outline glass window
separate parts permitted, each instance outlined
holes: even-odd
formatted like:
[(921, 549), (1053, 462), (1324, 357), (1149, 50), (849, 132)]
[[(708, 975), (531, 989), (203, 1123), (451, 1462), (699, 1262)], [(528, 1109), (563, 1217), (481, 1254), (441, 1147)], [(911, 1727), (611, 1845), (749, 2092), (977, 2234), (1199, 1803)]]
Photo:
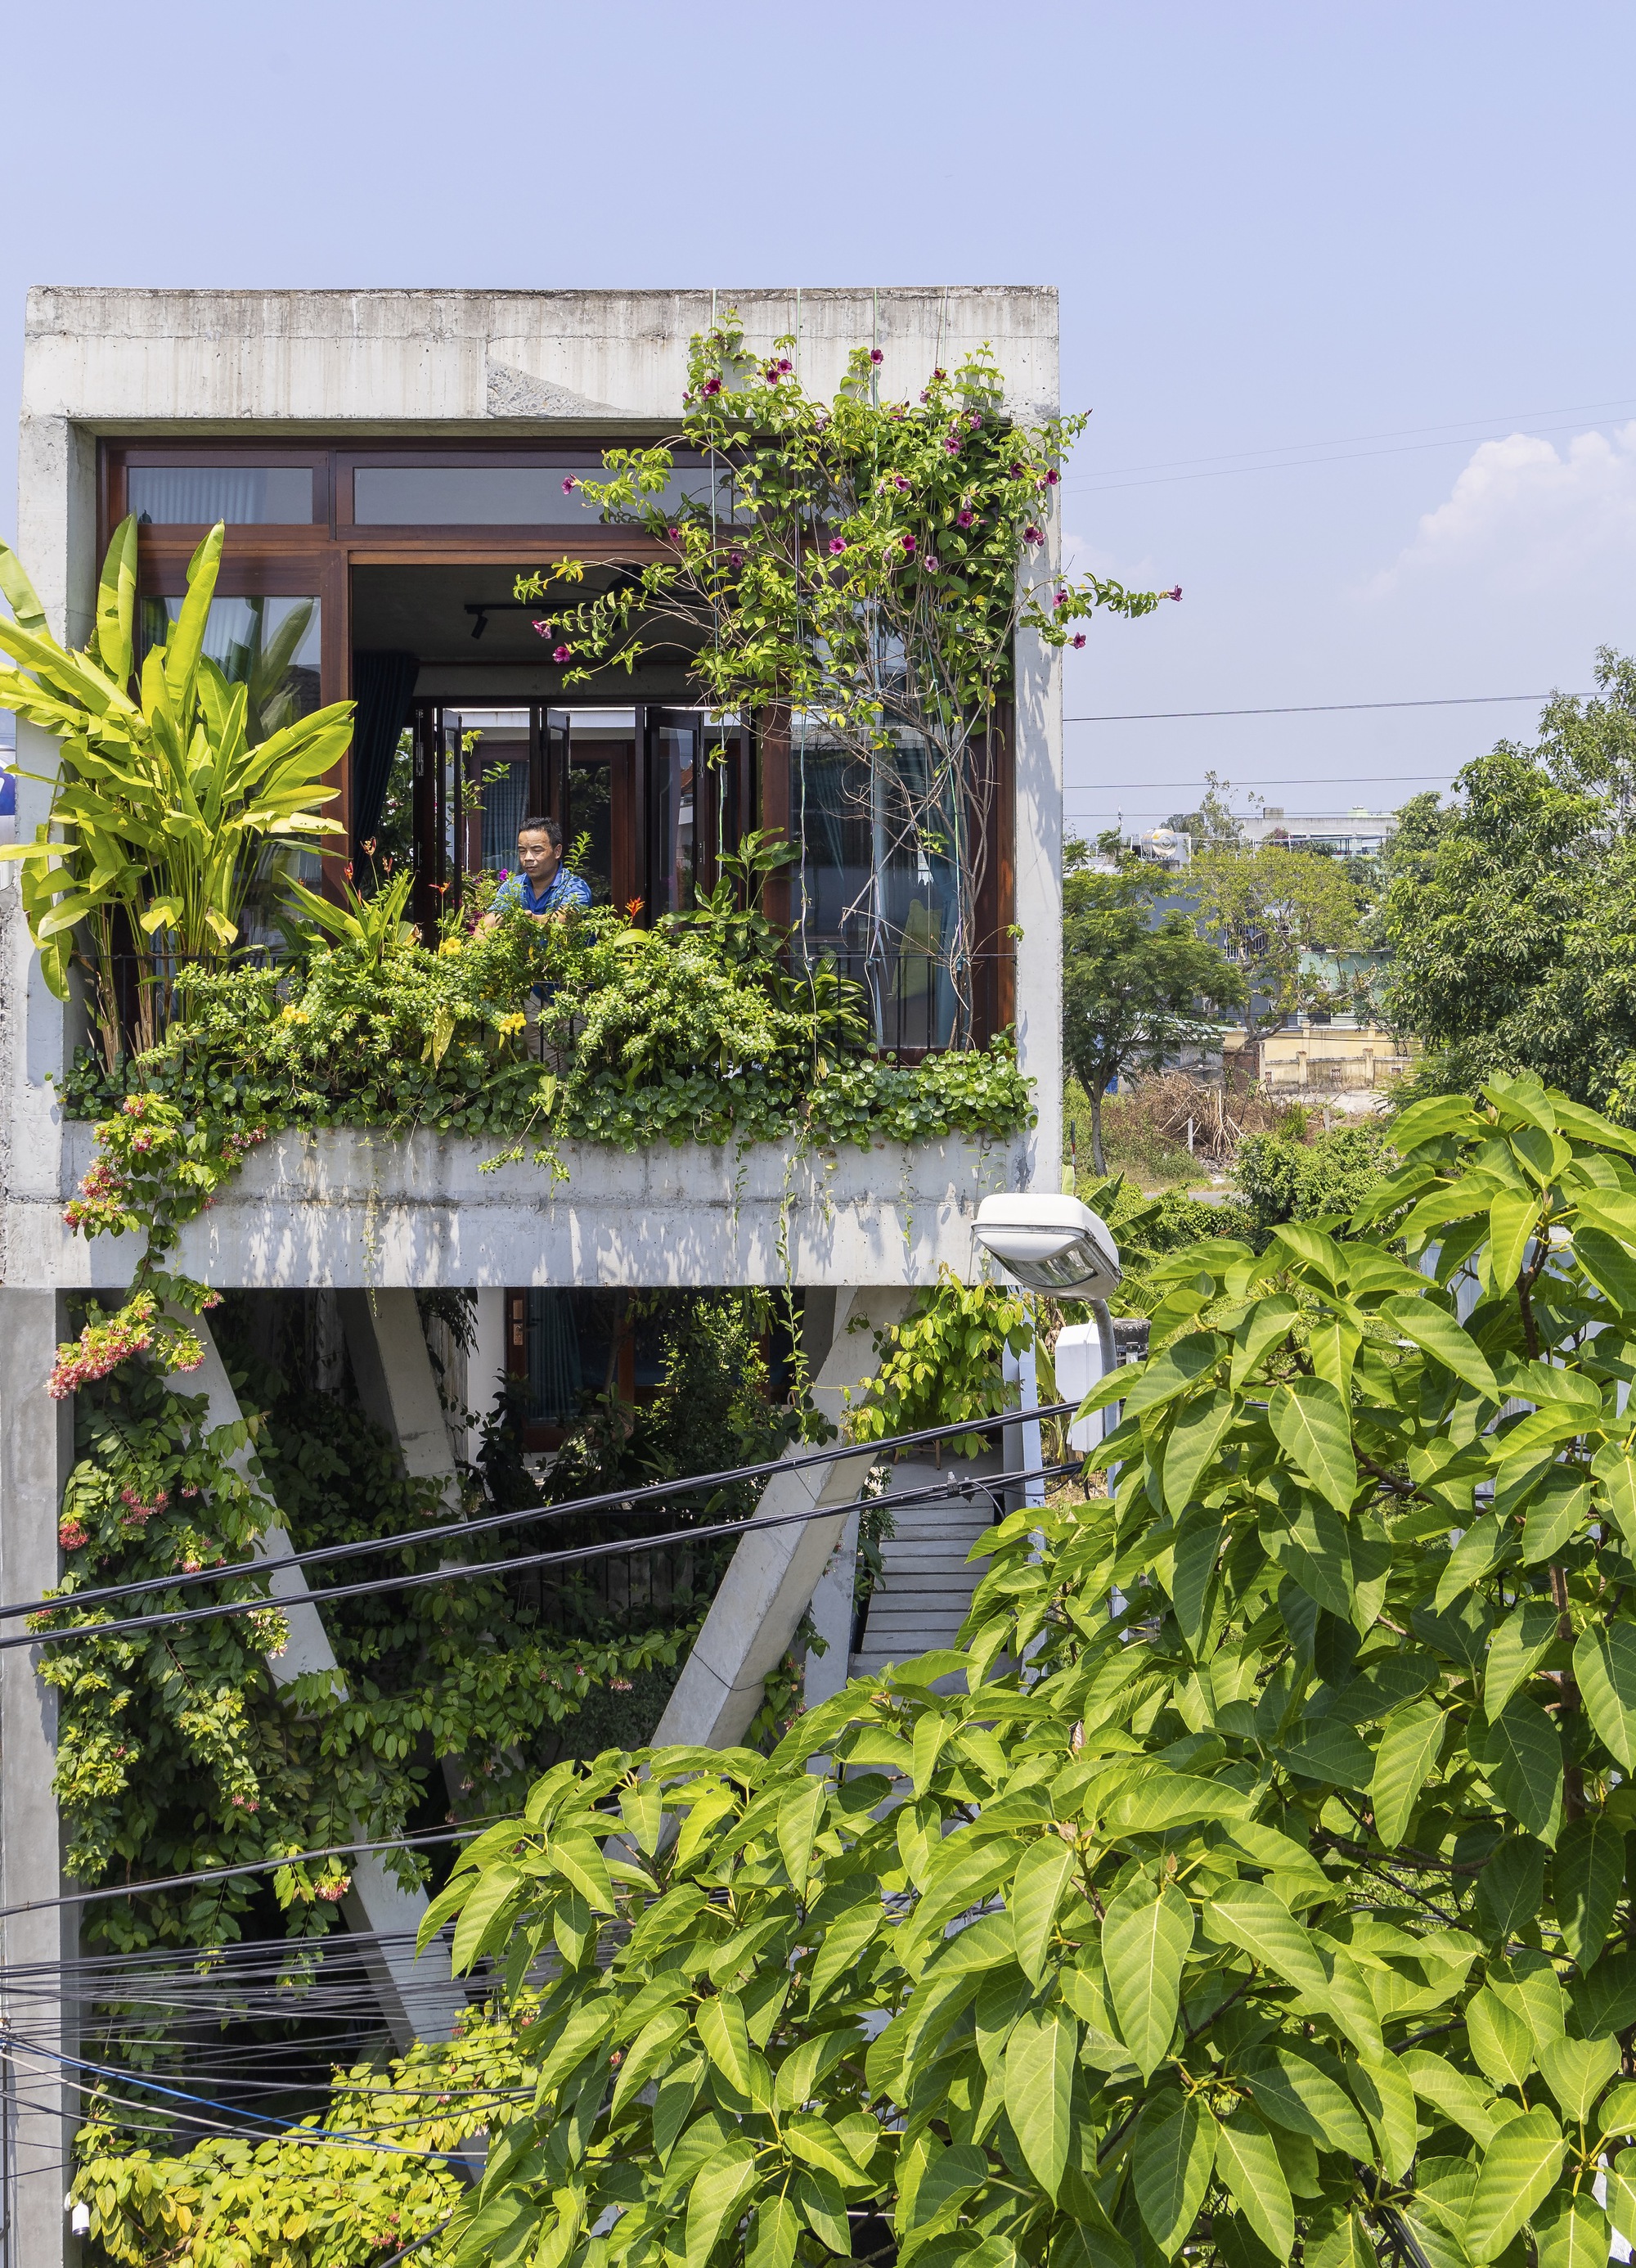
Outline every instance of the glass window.
[[(249, 689), (246, 735), (254, 745), (320, 706), (321, 608), (317, 596), (217, 596), (211, 604), (203, 650), (231, 682), (245, 682)], [(165, 641), (184, 602), (180, 595), (143, 599), (141, 610), (141, 652)]]
[(899, 730), (870, 763), (796, 718), (792, 736), (790, 834), (801, 849), (793, 884), (796, 953), (811, 964), (827, 960), (866, 989), (877, 1045), (888, 1049), (946, 1047), (965, 1019), (955, 979), (958, 974), (968, 987), (969, 923), (962, 921), (954, 820), (926, 743), (920, 734)]
[(275, 465), (158, 468), (131, 467), (128, 472), (128, 509), (143, 524), (183, 525), (311, 524), (313, 519), (314, 474), (309, 466)]
[[(563, 480), (579, 477), (573, 468), (473, 464), (445, 467), (356, 466), (354, 474), (354, 523), (362, 526), (449, 525), (488, 526), (561, 525), (588, 515), (584, 499), (563, 490)], [(712, 474), (703, 466), (679, 468), (664, 492), (648, 499), (657, 508), (670, 511), (687, 497), (708, 504)], [(727, 514), (730, 501), (725, 475), (720, 475), (722, 511)], [(598, 461), (581, 468), (585, 477), (605, 478)]]

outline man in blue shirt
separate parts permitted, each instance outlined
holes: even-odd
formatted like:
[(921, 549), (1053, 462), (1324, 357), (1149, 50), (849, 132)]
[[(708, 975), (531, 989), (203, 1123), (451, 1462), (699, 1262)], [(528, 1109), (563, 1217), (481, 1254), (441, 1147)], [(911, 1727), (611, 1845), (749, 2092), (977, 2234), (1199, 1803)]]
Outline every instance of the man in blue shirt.
[(491, 917), (503, 906), (517, 905), (537, 920), (562, 919), (591, 905), (591, 885), (561, 865), (562, 828), (554, 818), (528, 815), (519, 825), (517, 850), (518, 869), (500, 885), (491, 903)]

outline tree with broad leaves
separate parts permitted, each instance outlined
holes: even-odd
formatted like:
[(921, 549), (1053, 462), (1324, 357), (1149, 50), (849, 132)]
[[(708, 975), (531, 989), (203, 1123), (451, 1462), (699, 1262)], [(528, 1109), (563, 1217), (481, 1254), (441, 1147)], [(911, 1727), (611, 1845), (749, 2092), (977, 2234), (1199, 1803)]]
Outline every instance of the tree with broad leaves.
[(1343, 866), (1328, 858), (1270, 843), (1255, 844), (1215, 843), (1192, 859), (1187, 873), (1200, 931), (1236, 965), (1245, 990), (1245, 1035), (1258, 1058), (1261, 1042), (1296, 1012), (1329, 1013), (1350, 998), (1330, 957), (1360, 945), (1359, 910), (1355, 891)]
[(1158, 1263), (1150, 1357), (1104, 1382), (1086, 1406), (1123, 1403), (1097, 1456), (1110, 1492), (1018, 1513), (994, 1532), (961, 1650), (934, 1653), (853, 1686), (799, 1720), (773, 1756), (679, 1748), (560, 1767), (463, 1857), (422, 1933), (454, 1922), (453, 1960), (511, 1995), (547, 1957), (551, 1977), (530, 2033), (533, 2095), (493, 2137), (488, 2168), (441, 2241), (456, 2268), (525, 2257), (569, 2268), (788, 2268), (885, 2244), (918, 2268), (1133, 2268), (1185, 2256), (1200, 2268), (1375, 2268), (1376, 2260), (1574, 2268), (1636, 2236), (1636, 1887), (1627, 1841), (1636, 1817), (1636, 1138), (1530, 1078), (1413, 1106), (1393, 1130), (1403, 1162), (1346, 1224), (1284, 1223), (1262, 1251), (1219, 1237)]
[(1102, 1100), (1113, 1079), (1136, 1071), (1155, 1071), (1183, 1048), (1219, 1045), (1219, 1027), (1199, 1011), (1201, 1000), (1234, 1007), (1244, 999), (1243, 979), (1215, 946), (1199, 937), (1181, 909), (1173, 908), (1155, 920), (1157, 902), (1171, 886), (1171, 878), (1148, 861), (1123, 857), (1112, 873), (1089, 871), (1086, 844), (1070, 841), (1065, 855), (1063, 942), (1063, 1050), (1066, 1067), (1082, 1085), (1090, 1104), (1093, 1166), (1098, 1175), (1106, 1172), (1102, 1131)]

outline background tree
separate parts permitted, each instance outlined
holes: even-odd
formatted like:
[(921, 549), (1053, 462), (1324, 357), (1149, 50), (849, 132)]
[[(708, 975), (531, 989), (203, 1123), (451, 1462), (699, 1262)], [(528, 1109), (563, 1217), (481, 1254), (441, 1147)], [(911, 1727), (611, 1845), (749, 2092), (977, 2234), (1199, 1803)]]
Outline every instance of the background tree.
[(1636, 661), (1603, 648), (1596, 658), (1597, 696), (1554, 699), (1543, 712), (1539, 741), (1531, 747), (1504, 741), (1462, 771), (1455, 785), (1464, 800), (1445, 809), (1418, 798), (1412, 841), (1396, 847), (1381, 925), (1395, 956), (1387, 990), (1387, 1012), (1435, 1051), (1426, 1084), (1469, 1091), (1496, 1070), (1530, 1069), (1570, 1094), (1626, 1119), (1636, 1110)]
[(1111, 873), (1088, 871), (1088, 846), (1073, 841), (1067, 847), (1064, 893), (1063, 1042), (1066, 1065), (1084, 1088), (1090, 1105), (1093, 1169), (1106, 1173), (1100, 1116), (1104, 1094), (1114, 1079), (1136, 1070), (1155, 1070), (1183, 1047), (1215, 1045), (1220, 1036), (1215, 1024), (1198, 1011), (1199, 999), (1233, 1007), (1244, 999), (1243, 978), (1215, 946), (1199, 935), (1182, 910), (1171, 908), (1155, 922), (1157, 903), (1171, 887), (1171, 877), (1148, 862), (1128, 858)]
[(1361, 946), (1357, 893), (1343, 865), (1332, 859), (1278, 845), (1221, 843), (1193, 858), (1187, 880), (1199, 928), (1236, 964), (1244, 989), (1246, 1035), (1258, 1064), (1261, 1041), (1295, 1012), (1330, 1012), (1353, 995), (1336, 965), (1324, 966), (1322, 957)]

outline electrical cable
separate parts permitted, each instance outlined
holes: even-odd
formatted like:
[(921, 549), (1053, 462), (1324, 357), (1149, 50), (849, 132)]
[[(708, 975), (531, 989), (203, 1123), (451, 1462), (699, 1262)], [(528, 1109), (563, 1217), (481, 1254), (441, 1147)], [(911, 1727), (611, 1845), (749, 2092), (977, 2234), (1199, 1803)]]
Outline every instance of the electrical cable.
[[(654, 1536), (580, 1545), (551, 1551), (517, 1555), (500, 1561), (444, 1564), (433, 1569), (330, 1587), (294, 1598), (260, 1595), (188, 1609), (172, 1610), (0, 1637), (0, 1651), (118, 1637), (160, 1628), (176, 1628), (299, 1605), (323, 1605), (352, 1598), (422, 1588), (471, 1578), (506, 1575), (533, 1569), (642, 1553), (679, 1541), (700, 1543), (742, 1534), (748, 1528), (770, 1529), (818, 1518), (836, 1517), (848, 1507), (826, 1505), (789, 1514), (738, 1520), (664, 1532)], [(982, 1491), (982, 1483), (962, 1480), (903, 1493), (893, 1499), (901, 1504)], [(25, 1610), (30, 1612), (61, 1611), (78, 1605), (79, 1594), (70, 1594)], [(1063, 1403), (1028, 1413), (1040, 1418), (1072, 1415), (1075, 1404)], [(1043, 1476), (1051, 1477), (1081, 1469), (1075, 1465), (1050, 1469)], [(1008, 1474), (995, 1477), (1002, 1486), (1022, 1476)], [(165, 1587), (158, 1581), (140, 1587), (149, 1592)], [(957, 1432), (977, 1430), (970, 1421)], [(274, 1571), (289, 1561), (268, 1563)]]
[[(190, 1588), (204, 1583), (250, 1579), (372, 1554), (489, 1533), (501, 1528), (606, 1509), (628, 1510), (679, 1495), (869, 1455), (877, 1458), (898, 1449), (953, 1438), (974, 1431), (974, 1421), (965, 1421), (888, 1437), (870, 1443), (851, 1443), (754, 1463), (570, 1499), (563, 1503), (439, 1523), (419, 1530), (292, 1552), (275, 1560), (230, 1562), (216, 1567), (177, 1572), (165, 1577), (89, 1587), (67, 1595), (81, 1608), (165, 1589)], [(62, 1597), (0, 1604), (0, 1621), (51, 1610), (66, 1602)], [(1045, 1418), (1060, 1414), (1053, 1409), (1034, 1413)], [(1002, 1417), (983, 1424), (1006, 1422)]]
[[(1110, 712), (1064, 717), (1064, 724), (1118, 721), (1169, 721), (1203, 718), (1386, 711), (1462, 705), (1478, 705), (1550, 700), (1559, 696), (1555, 693), (1525, 693), (1476, 696), (1459, 696), (1337, 703), (1299, 704), (1269, 707), (1215, 709), (1191, 711), (1157, 712)], [(1596, 697), (1577, 695), (1566, 697), (1577, 699)]]
[[(487, 1826), (470, 1825), (378, 1842), (356, 1842), (282, 1855), (224, 1867), (202, 1870), (0, 1906), (0, 1920), (23, 1913), (214, 1881), (326, 1858), (445, 1844), (488, 1831)], [(1068, 1477), (1082, 1471), (1082, 1460), (1016, 1472), (1009, 1470), (983, 1479), (952, 1480), (922, 1491), (893, 1492), (888, 1502), (896, 1508), (923, 1500), (1004, 1492), (1034, 1480)], [(852, 1507), (832, 1505), (760, 1521), (728, 1523), (720, 1528), (682, 1531), (689, 1540), (708, 1539), (715, 1535), (740, 1534), (750, 1528), (764, 1530), (823, 1518), (838, 1518)], [(59, 1634), (59, 1638), (105, 1636), (115, 1631), (239, 1612), (246, 1602), (231, 1602), (221, 1608), (202, 1609), (178, 1617), (142, 1617), (122, 1624), (92, 1624)], [(607, 1553), (650, 1548), (675, 1538), (664, 1536), (605, 1547), (591, 1546), (565, 1553), (540, 1555), (503, 1563), (507, 1569), (526, 1567), (544, 1560), (580, 1559)], [(1071, 1415), (1076, 1405), (1066, 1403), (1028, 1410), (1030, 1419)], [(356, 1591), (400, 1586), (343, 1587), (314, 1595), (316, 1602), (356, 1594)], [(439, 1571), (427, 1577), (404, 1579), (405, 1583), (443, 1579), (466, 1570)], [(0, 1639), (0, 1646), (13, 1646), (24, 1641)]]

